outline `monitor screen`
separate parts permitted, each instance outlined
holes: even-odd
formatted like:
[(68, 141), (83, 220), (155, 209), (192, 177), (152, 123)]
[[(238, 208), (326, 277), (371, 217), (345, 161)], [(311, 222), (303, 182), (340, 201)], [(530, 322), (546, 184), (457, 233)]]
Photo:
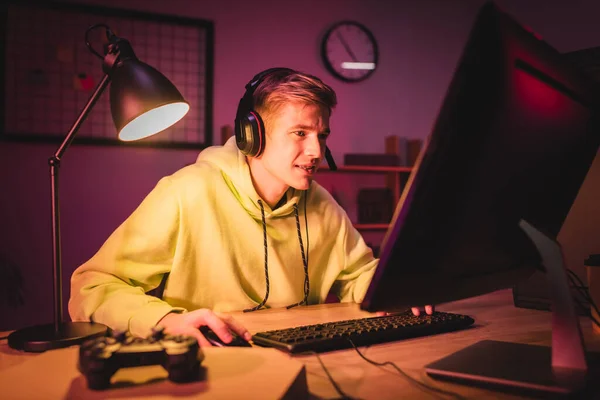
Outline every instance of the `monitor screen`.
[(432, 130), (407, 183), (381, 247), (380, 262), (360, 308), (370, 311), (385, 311), (419, 305), (443, 303), (510, 287), (542, 267), (541, 258), (535, 246), (519, 225), (522, 219), (554, 240), (597, 153), (600, 138), (595, 85), (552, 48), (491, 3), (486, 3), (478, 15)]

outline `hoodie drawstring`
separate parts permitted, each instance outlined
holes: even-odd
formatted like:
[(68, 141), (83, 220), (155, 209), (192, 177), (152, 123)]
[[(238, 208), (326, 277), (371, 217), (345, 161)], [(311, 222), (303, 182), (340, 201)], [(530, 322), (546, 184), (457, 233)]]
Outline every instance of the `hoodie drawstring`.
[(294, 209), (297, 229), (297, 233), (299, 241), (302, 258), (303, 263), (304, 267), (305, 278), (304, 285), (304, 297), (302, 301), (288, 306), (285, 308), (289, 309), (299, 305), (306, 305), (308, 300), (309, 288), (308, 262), (305, 253), (302, 238), (300, 225), (298, 213), (298, 208), (297, 204), (294, 204)]
[[(264, 207), (262, 201), (258, 199), (258, 204), (260, 205), (261, 211), (263, 234), (265, 275), (266, 285), (266, 292), (262, 301), (256, 306), (252, 308), (243, 310), (243, 312), (249, 312), (261, 309), (266, 303), (269, 296), (270, 286), (268, 271), (268, 253), (267, 236), (266, 221), (264, 211)], [(309, 289), (308, 260), (304, 249), (301, 232), (297, 204), (294, 204), (294, 208), (297, 231), (305, 274), (304, 287), (304, 299), (300, 302), (287, 306), (288, 309), (299, 305), (306, 305), (308, 301)], [(306, 202), (305, 204), (305, 219), (306, 217)], [(307, 244), (308, 242), (308, 235), (307, 237)]]
[(264, 262), (266, 285), (266, 292), (264, 298), (261, 303), (254, 307), (249, 309), (244, 309), (243, 312), (249, 312), (257, 310), (264, 306), (268, 298), (270, 289), (270, 285), (268, 271), (268, 250), (266, 226), (266, 223), (264, 211), (264, 207), (262, 202), (259, 198), (258, 203), (261, 209), (262, 224), (263, 232), (264, 256)]

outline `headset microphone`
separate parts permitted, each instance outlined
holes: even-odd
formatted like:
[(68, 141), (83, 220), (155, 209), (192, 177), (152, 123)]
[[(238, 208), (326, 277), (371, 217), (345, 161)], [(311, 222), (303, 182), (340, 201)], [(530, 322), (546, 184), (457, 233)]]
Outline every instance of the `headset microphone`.
[(335, 171), (337, 170), (337, 166), (334, 160), (330, 150), (328, 147), (326, 147), (325, 152), (325, 158), (329, 167), (329, 168), (331, 171)]

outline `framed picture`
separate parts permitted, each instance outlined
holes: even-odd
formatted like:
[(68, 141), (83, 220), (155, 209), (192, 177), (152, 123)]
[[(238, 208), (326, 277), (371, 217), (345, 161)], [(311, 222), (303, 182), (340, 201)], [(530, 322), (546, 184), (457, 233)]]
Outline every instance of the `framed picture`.
[[(161, 72), (175, 85), (190, 104), (190, 111), (183, 119), (163, 132), (139, 141), (124, 143), (118, 140), (110, 111), (108, 89), (100, 98), (77, 133), (75, 143), (106, 145), (120, 143), (125, 145), (177, 148), (203, 148), (212, 144), (212, 128), (214, 27), (211, 21), (173, 16), (168, 16), (129, 10), (50, 2), (12, 1), (0, 5), (0, 90), (3, 100), (0, 112), (0, 140), (25, 141), (61, 142), (103, 77), (102, 62), (86, 45), (85, 32), (92, 25), (101, 23), (107, 25), (118, 36), (129, 40), (138, 58)], [(103, 56), (106, 40), (105, 29), (90, 30), (89, 45)]]

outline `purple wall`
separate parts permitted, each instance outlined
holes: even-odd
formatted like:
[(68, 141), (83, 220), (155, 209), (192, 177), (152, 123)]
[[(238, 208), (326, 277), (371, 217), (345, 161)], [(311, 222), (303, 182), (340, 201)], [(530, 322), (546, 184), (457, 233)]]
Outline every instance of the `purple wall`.
[[(339, 161), (346, 152), (383, 152), (383, 137), (391, 134), (422, 138), (428, 134), (481, 0), (370, 1), (366, 0), (306, 0), (301, 3), (263, 0), (247, 1), (221, 0), (205, 1), (79, 0), (79, 2), (110, 7), (136, 8), (145, 11), (214, 20), (215, 25), (214, 136), (219, 143), (219, 127), (232, 122), (237, 104), (245, 84), (254, 73), (271, 66), (288, 66), (318, 75), (334, 87), (339, 97), (339, 105), (333, 115), (330, 147)], [(69, 277), (73, 270), (93, 254), (112, 231), (133, 209), (160, 178), (195, 160), (196, 151), (73, 146), (65, 155), (61, 170), (62, 222), (65, 309), (69, 293)], [(0, 253), (6, 253), (23, 271), (26, 304), (16, 310), (0, 305), (0, 330), (52, 321), (52, 293), (50, 215), (50, 185), (46, 160), (55, 150), (55, 146), (38, 144), (17, 144), (0, 142)], [(600, 45), (600, 30), (597, 26), (600, 3), (593, 0), (531, 1), (506, 0), (498, 2), (520, 20), (533, 28), (561, 52)], [(359, 84), (347, 84), (337, 81), (328, 74), (319, 58), (320, 39), (328, 26), (341, 19), (357, 20), (370, 28), (378, 40), (380, 51), (380, 66), (371, 78)]]

